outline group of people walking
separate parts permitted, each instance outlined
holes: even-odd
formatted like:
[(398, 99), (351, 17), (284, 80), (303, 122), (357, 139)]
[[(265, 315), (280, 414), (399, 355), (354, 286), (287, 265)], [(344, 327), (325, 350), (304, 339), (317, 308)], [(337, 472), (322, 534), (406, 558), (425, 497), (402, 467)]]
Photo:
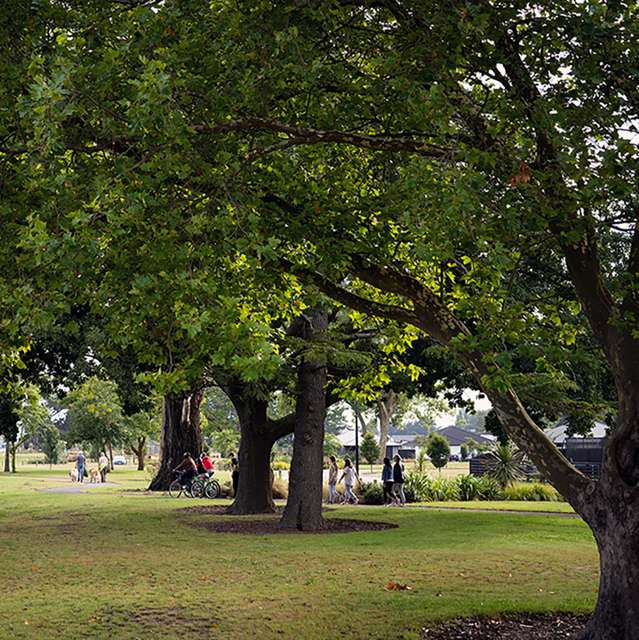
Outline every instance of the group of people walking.
[[(355, 482), (362, 483), (349, 457), (345, 457), (341, 477), (339, 473), (339, 468), (335, 456), (330, 456), (328, 472), (328, 504), (339, 503), (357, 504), (359, 500), (354, 491)], [(384, 504), (390, 506), (404, 506), (406, 500), (403, 488), (404, 480), (404, 466), (400, 455), (395, 455), (392, 463), (388, 457), (384, 457), (381, 480), (384, 494)], [(344, 496), (340, 495), (337, 490), (337, 485), (344, 481)]]
[(381, 476), (384, 498), (384, 504), (388, 505), (405, 506), (406, 500), (403, 488), (404, 482), (404, 465), (400, 456), (395, 454), (392, 465), (389, 458), (385, 457), (383, 461), (382, 476)]
[(97, 469), (91, 469), (91, 473), (89, 475), (87, 460), (83, 452), (79, 451), (76, 457), (75, 474), (75, 480), (78, 482), (83, 483), (85, 478), (91, 477), (91, 482), (98, 482), (98, 476), (101, 483), (105, 483), (108, 471), (109, 471), (109, 460), (104, 452), (100, 454)]

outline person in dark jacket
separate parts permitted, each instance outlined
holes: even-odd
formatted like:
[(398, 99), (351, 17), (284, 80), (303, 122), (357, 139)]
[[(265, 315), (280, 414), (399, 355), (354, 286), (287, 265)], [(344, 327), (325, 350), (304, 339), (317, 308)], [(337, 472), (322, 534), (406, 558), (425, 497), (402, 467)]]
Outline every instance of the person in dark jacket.
[(236, 456), (232, 452), (231, 457), (231, 471), (233, 491), (233, 496), (236, 497), (237, 495), (239, 480), (239, 462)]
[(384, 505), (394, 504), (395, 500), (392, 490), (393, 488), (393, 469), (389, 458), (385, 457), (383, 461), (383, 466), (381, 479), (384, 497)]
[(393, 459), (394, 460), (393, 471), (393, 487), (392, 491), (396, 502), (399, 506), (404, 506), (406, 501), (405, 495), (403, 490), (404, 478), (404, 466), (401, 458), (399, 455), (395, 455)]

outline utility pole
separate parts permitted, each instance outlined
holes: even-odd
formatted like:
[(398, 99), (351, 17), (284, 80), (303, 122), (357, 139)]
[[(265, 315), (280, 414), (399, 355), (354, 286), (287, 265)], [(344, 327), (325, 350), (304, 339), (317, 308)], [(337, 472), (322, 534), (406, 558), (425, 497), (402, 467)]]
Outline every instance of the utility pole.
[(359, 424), (358, 415), (356, 411), (355, 416), (355, 466), (357, 475), (359, 476)]

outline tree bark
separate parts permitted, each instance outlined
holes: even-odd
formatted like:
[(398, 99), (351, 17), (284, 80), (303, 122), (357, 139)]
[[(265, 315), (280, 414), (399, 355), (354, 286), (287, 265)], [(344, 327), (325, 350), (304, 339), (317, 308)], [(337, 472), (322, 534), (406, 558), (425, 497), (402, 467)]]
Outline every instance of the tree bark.
[(190, 452), (194, 457), (200, 455), (202, 448), (202, 436), (200, 428), (200, 417), (199, 410), (203, 395), (202, 391), (197, 390), (189, 393), (169, 394), (164, 397), (162, 425), (160, 448), (160, 468), (149, 486), (149, 490), (160, 491), (167, 490), (173, 478), (173, 470), (182, 460), (185, 452)]
[(137, 470), (139, 471), (143, 471), (145, 467), (146, 440), (146, 438), (138, 438), (138, 445), (134, 452), (136, 455), (138, 461), (138, 465)]
[(267, 416), (267, 400), (250, 396), (248, 385), (235, 385), (234, 390), (228, 393), (236, 409), (240, 423), (241, 438), (238, 455), (239, 467), (238, 490), (233, 502), (227, 511), (231, 514), (240, 515), (275, 512), (275, 506), (272, 495), (272, 480), (270, 462), (271, 451), (275, 440), (270, 432)]
[(9, 442), (5, 441), (5, 449), (4, 468), (4, 472), (6, 473), (10, 472), (10, 447)]
[(114, 471), (113, 452), (112, 445), (111, 441), (107, 441), (107, 446), (106, 444), (109, 460), (109, 467), (110, 471)]
[(395, 410), (397, 399), (397, 394), (391, 389), (382, 395), (378, 402), (378, 410), (380, 425), (380, 436), (379, 441), (380, 451), (379, 462), (382, 462), (386, 454), (386, 445), (389, 435), (391, 419)]
[(639, 494), (636, 488), (623, 490), (617, 482), (608, 477), (600, 481), (583, 516), (593, 531), (597, 543), (600, 560), (600, 578), (597, 604), (585, 630), (578, 636), (579, 640), (630, 640), (636, 638), (639, 615), (639, 533)]
[[(317, 354), (308, 354), (303, 357), (298, 369), (297, 399), (296, 403), (293, 456), (290, 473), (288, 499), (279, 527), (285, 529), (295, 529), (307, 531), (319, 530), (324, 527), (322, 512), (323, 453), (324, 426), (326, 411), (326, 385), (327, 375), (325, 357)], [(315, 310), (302, 320), (301, 336), (309, 342), (322, 337), (328, 327), (328, 315), (320, 310)]]
[(11, 471), (12, 473), (16, 473), (16, 459), (17, 445), (15, 442), (11, 447)]

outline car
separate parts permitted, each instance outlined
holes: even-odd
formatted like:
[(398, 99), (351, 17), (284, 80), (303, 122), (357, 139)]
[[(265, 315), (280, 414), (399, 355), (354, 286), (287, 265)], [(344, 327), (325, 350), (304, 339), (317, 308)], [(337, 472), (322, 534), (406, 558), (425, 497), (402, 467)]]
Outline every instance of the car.
[(117, 455), (113, 457), (113, 464), (116, 465), (126, 465), (127, 463), (126, 457), (121, 455)]

